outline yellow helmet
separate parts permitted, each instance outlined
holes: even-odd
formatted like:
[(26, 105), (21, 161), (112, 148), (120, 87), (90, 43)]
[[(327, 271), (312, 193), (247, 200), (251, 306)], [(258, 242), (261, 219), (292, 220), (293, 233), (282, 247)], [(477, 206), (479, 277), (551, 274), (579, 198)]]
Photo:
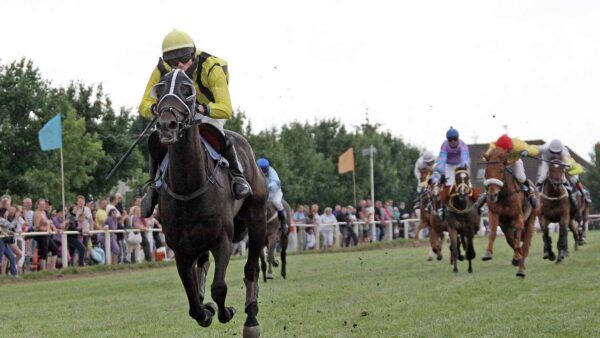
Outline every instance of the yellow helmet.
[(186, 33), (182, 31), (177, 30), (173, 30), (165, 36), (163, 40), (162, 45), (163, 58), (166, 60), (176, 58), (184, 55), (188, 55), (195, 52), (195, 46), (192, 38)]

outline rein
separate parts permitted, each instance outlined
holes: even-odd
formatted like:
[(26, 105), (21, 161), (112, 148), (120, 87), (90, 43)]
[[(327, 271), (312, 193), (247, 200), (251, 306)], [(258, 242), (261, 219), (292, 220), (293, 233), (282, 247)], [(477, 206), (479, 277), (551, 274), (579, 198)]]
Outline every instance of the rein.
[[(562, 190), (563, 193), (560, 196), (556, 197), (552, 197), (545, 194), (542, 188), (542, 192), (540, 194), (541, 197), (547, 200), (553, 201), (560, 200), (561, 200), (568, 197), (568, 192), (561, 183), (558, 187), (558, 189)], [(546, 183), (547, 182), (545, 182), (544, 187)], [(554, 184), (550, 182), (550, 183), (554, 185)], [(545, 180), (548, 181), (548, 179)]]

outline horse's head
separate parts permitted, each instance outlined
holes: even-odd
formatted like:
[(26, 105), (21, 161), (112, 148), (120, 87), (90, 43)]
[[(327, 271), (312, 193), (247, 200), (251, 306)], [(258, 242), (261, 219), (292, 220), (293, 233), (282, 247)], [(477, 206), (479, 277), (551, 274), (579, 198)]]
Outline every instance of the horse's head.
[(156, 111), (158, 115), (158, 127), (161, 144), (173, 144), (179, 140), (184, 130), (190, 127), (193, 123), (194, 114), (196, 106), (196, 92), (193, 82), (183, 70), (175, 69), (162, 77), (159, 83), (152, 88), (151, 95), (157, 100)]
[(486, 164), (484, 185), (488, 195), (493, 202), (497, 202), (499, 193), (505, 185), (504, 174), (507, 165), (506, 161), (509, 154), (507, 150), (500, 148), (493, 148), (486, 157)]
[(465, 166), (456, 168), (455, 173), (455, 182), (454, 191), (459, 197), (462, 202), (470, 195), (472, 191), (470, 181), (470, 177), (468, 167)]
[(557, 155), (551, 155), (550, 158), (549, 168), (547, 176), (548, 181), (553, 185), (555, 189), (559, 187), (561, 183), (562, 185), (564, 175), (566, 170), (566, 167), (562, 161), (560, 155), (556, 156)]

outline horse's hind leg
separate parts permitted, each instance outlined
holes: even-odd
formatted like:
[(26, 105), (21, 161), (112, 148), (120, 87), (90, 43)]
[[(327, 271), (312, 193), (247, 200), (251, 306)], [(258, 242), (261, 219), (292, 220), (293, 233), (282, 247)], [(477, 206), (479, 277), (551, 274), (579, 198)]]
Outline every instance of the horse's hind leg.
[(267, 280), (267, 276), (266, 274), (267, 268), (267, 263), (265, 257), (264, 249), (260, 251), (261, 270), (263, 275), (263, 280), (266, 284)]
[(248, 244), (248, 255), (246, 263), (244, 267), (244, 281), (246, 288), (246, 295), (245, 310), (247, 317), (244, 326), (243, 337), (256, 337), (260, 336), (260, 330), (257, 318), (258, 310), (258, 295), (259, 287), (257, 282), (258, 276), (258, 262), (260, 251), (264, 246), (266, 227), (266, 216), (264, 211), (264, 207), (256, 206), (251, 211), (251, 223), (248, 227), (248, 233), (249, 237)]
[(218, 306), (218, 318), (221, 323), (226, 323), (231, 320), (235, 313), (235, 309), (232, 307), (226, 307), (225, 303), (227, 292), (227, 286), (225, 279), (226, 270), (229, 262), (231, 249), (230, 247), (231, 239), (223, 232), (220, 241), (211, 249), (215, 262), (215, 269), (213, 282), (211, 285), (211, 296)]
[(189, 315), (196, 320), (199, 325), (205, 327), (209, 326), (212, 321), (212, 315), (211, 311), (203, 306), (200, 301), (198, 282), (193, 267), (195, 259), (182, 255), (176, 255), (176, 263), (179, 276), (185, 289), (189, 304)]
[(286, 259), (287, 253), (286, 255), (288, 244), (288, 233), (284, 232), (282, 232), (280, 237), (281, 249), (280, 255), (281, 259), (281, 274), (284, 279), (286, 278)]

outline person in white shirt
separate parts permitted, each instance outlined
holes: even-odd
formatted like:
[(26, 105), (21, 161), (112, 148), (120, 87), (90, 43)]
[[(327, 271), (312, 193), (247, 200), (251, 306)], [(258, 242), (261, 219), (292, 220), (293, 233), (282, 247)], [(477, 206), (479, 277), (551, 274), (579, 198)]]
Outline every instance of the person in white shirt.
[(323, 247), (327, 249), (333, 245), (333, 241), (335, 224), (337, 224), (337, 220), (335, 216), (332, 212), (332, 208), (328, 207), (324, 209), (324, 214), (319, 217), (319, 229), (322, 234), (324, 239), (323, 243)]

